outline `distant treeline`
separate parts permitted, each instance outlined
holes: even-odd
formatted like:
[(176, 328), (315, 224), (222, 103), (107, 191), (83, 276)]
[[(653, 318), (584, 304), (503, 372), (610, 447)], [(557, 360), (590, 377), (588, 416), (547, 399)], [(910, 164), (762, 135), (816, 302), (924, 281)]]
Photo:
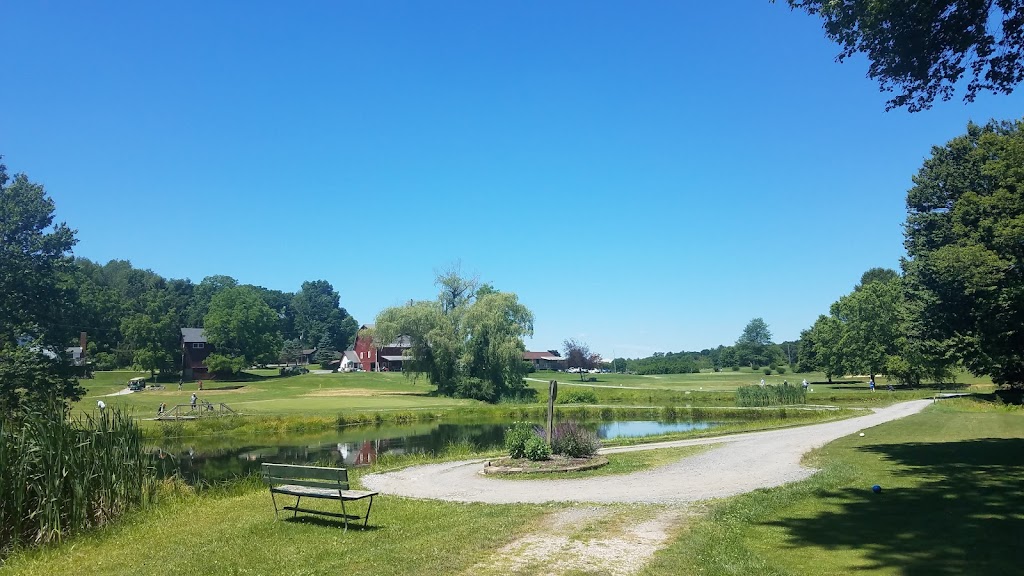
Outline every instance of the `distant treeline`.
[[(208, 276), (197, 284), (188, 279), (168, 279), (150, 270), (137, 269), (127, 260), (112, 260), (103, 265), (84, 258), (75, 258), (68, 283), (77, 296), (71, 321), (75, 332), (87, 332), (87, 356), (98, 369), (134, 367), (172, 373), (181, 370), (180, 329), (186, 327), (204, 327), (216, 296), (226, 290), (242, 288), (247, 295), (255, 294), (275, 320), (264, 326), (274, 342), (294, 341), (309, 350), (322, 344), (339, 351), (344, 350), (354, 342), (358, 324), (339, 303), (339, 296), (331, 284), (324, 280), (303, 282), (299, 291), (294, 293), (241, 284), (235, 279), (225, 275)], [(266, 348), (257, 360), (266, 363), (278, 361), (281, 345)]]
[(797, 352), (799, 341), (789, 341), (779, 344), (751, 345), (743, 342), (733, 346), (721, 345), (715, 348), (693, 351), (655, 353), (649, 357), (633, 359), (620, 358), (614, 359), (613, 366), (616, 371), (632, 372), (640, 375), (697, 373), (703, 370), (719, 371), (743, 366), (758, 369), (764, 367), (776, 369), (780, 366), (788, 367), (797, 361)]

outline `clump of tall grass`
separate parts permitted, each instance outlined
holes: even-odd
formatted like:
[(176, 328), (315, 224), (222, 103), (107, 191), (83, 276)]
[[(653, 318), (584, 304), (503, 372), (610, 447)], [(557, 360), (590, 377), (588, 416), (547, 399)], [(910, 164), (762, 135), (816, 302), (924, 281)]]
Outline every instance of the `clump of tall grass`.
[(735, 390), (736, 405), (742, 407), (758, 407), (806, 403), (806, 391), (800, 386), (785, 384), (779, 386), (771, 385), (761, 386), (755, 385), (741, 386)]
[(130, 416), (112, 407), (95, 414), (86, 414), (71, 420), (63, 402), (55, 400), (22, 411), (0, 413), (0, 558), (15, 547), (40, 544), (57, 540), (82, 529), (107, 523), (134, 507), (151, 500), (159, 489), (137, 425)]

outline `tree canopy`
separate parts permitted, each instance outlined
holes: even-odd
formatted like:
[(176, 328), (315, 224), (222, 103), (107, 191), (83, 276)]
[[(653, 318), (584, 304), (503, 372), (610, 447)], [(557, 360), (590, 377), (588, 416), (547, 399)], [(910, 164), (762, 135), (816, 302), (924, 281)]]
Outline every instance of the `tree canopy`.
[(919, 339), (931, 345), (932, 356), (945, 350), (976, 375), (990, 375), (995, 383), (1024, 387), (1024, 207), (1024, 121), (991, 123), (984, 126), (969, 124), (966, 133), (933, 150), (914, 179), (914, 186), (907, 193), (906, 245), (908, 257), (904, 264), (910, 302), (920, 310), (921, 320), (916, 325)]
[(330, 346), (333, 350), (345, 350), (353, 343), (358, 327), (355, 321), (344, 308), (340, 307), (340, 295), (327, 280), (304, 281), (300, 290), (292, 300), (292, 308), (295, 314), (294, 325), (299, 338), (310, 346), (319, 346), (326, 336)]
[(221, 289), (210, 301), (209, 310), (204, 320), (204, 332), (207, 339), (215, 348), (215, 353), (208, 358), (208, 364), (211, 370), (236, 372), (259, 362), (269, 362), (278, 357), (282, 347), (281, 339), (277, 329), (277, 314), (267, 306), (256, 290), (246, 285)]
[(65, 347), (75, 331), (71, 321), (71, 312), (75, 307), (75, 293), (67, 284), (74, 270), (69, 253), (75, 243), (74, 232), (64, 223), (54, 224), (54, 204), (41, 185), (31, 182), (25, 174), (18, 174), (11, 180), (4, 165), (0, 162), (0, 409), (13, 409), (25, 403), (53, 396), (77, 400), (83, 392), (65, 362)]
[(580, 379), (583, 380), (583, 372), (597, 367), (601, 359), (600, 355), (592, 352), (587, 343), (570, 338), (563, 341), (563, 349), (567, 362), (568, 368), (576, 368), (580, 370)]
[(923, 2), (916, 0), (787, 0), (790, 6), (821, 17), (826, 35), (842, 47), (836, 60), (842, 61), (858, 53), (864, 53), (870, 62), (867, 76), (879, 82), (882, 91), (897, 93), (887, 104), (887, 110), (904, 106), (912, 112), (930, 108), (936, 97), (949, 101), (965, 75), (969, 77), (964, 100), (970, 102), (982, 91), (1009, 94), (1024, 77), (1024, 0), (938, 0)]
[(465, 278), (455, 270), (437, 274), (435, 282), (440, 289), (436, 300), (412, 302), (404, 306), (386, 308), (377, 317), (374, 330), (375, 341), (382, 343), (390, 342), (401, 336), (409, 337), (411, 359), (406, 362), (404, 370), (411, 375), (423, 373), (442, 395), (473, 398), (494, 402), (502, 397), (522, 394), (526, 389), (523, 379), (529, 368), (523, 360), (523, 338), (533, 333), (533, 313), (519, 302), (515, 293), (498, 291), (489, 286), (480, 292), (476, 280)]

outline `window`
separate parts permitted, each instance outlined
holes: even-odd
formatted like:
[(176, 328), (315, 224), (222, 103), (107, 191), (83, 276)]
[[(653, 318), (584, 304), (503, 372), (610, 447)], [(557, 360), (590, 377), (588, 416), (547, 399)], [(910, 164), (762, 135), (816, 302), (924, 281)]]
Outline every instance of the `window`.
[(196, 343), (192, 343), (192, 348), (195, 349), (200, 349), (204, 348), (204, 343), (198, 342)]

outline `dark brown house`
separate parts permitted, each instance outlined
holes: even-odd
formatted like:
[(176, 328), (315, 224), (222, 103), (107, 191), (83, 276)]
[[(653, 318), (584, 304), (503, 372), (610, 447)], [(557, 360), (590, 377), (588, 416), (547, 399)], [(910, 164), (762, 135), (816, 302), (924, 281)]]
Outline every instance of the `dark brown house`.
[(209, 374), (206, 359), (213, 351), (213, 346), (207, 342), (202, 328), (181, 328), (181, 336), (183, 379), (188, 380), (208, 378)]
[(524, 361), (530, 362), (536, 370), (563, 370), (567, 368), (567, 359), (562, 357), (556, 356), (550, 351), (538, 352), (526, 351), (522, 353)]

